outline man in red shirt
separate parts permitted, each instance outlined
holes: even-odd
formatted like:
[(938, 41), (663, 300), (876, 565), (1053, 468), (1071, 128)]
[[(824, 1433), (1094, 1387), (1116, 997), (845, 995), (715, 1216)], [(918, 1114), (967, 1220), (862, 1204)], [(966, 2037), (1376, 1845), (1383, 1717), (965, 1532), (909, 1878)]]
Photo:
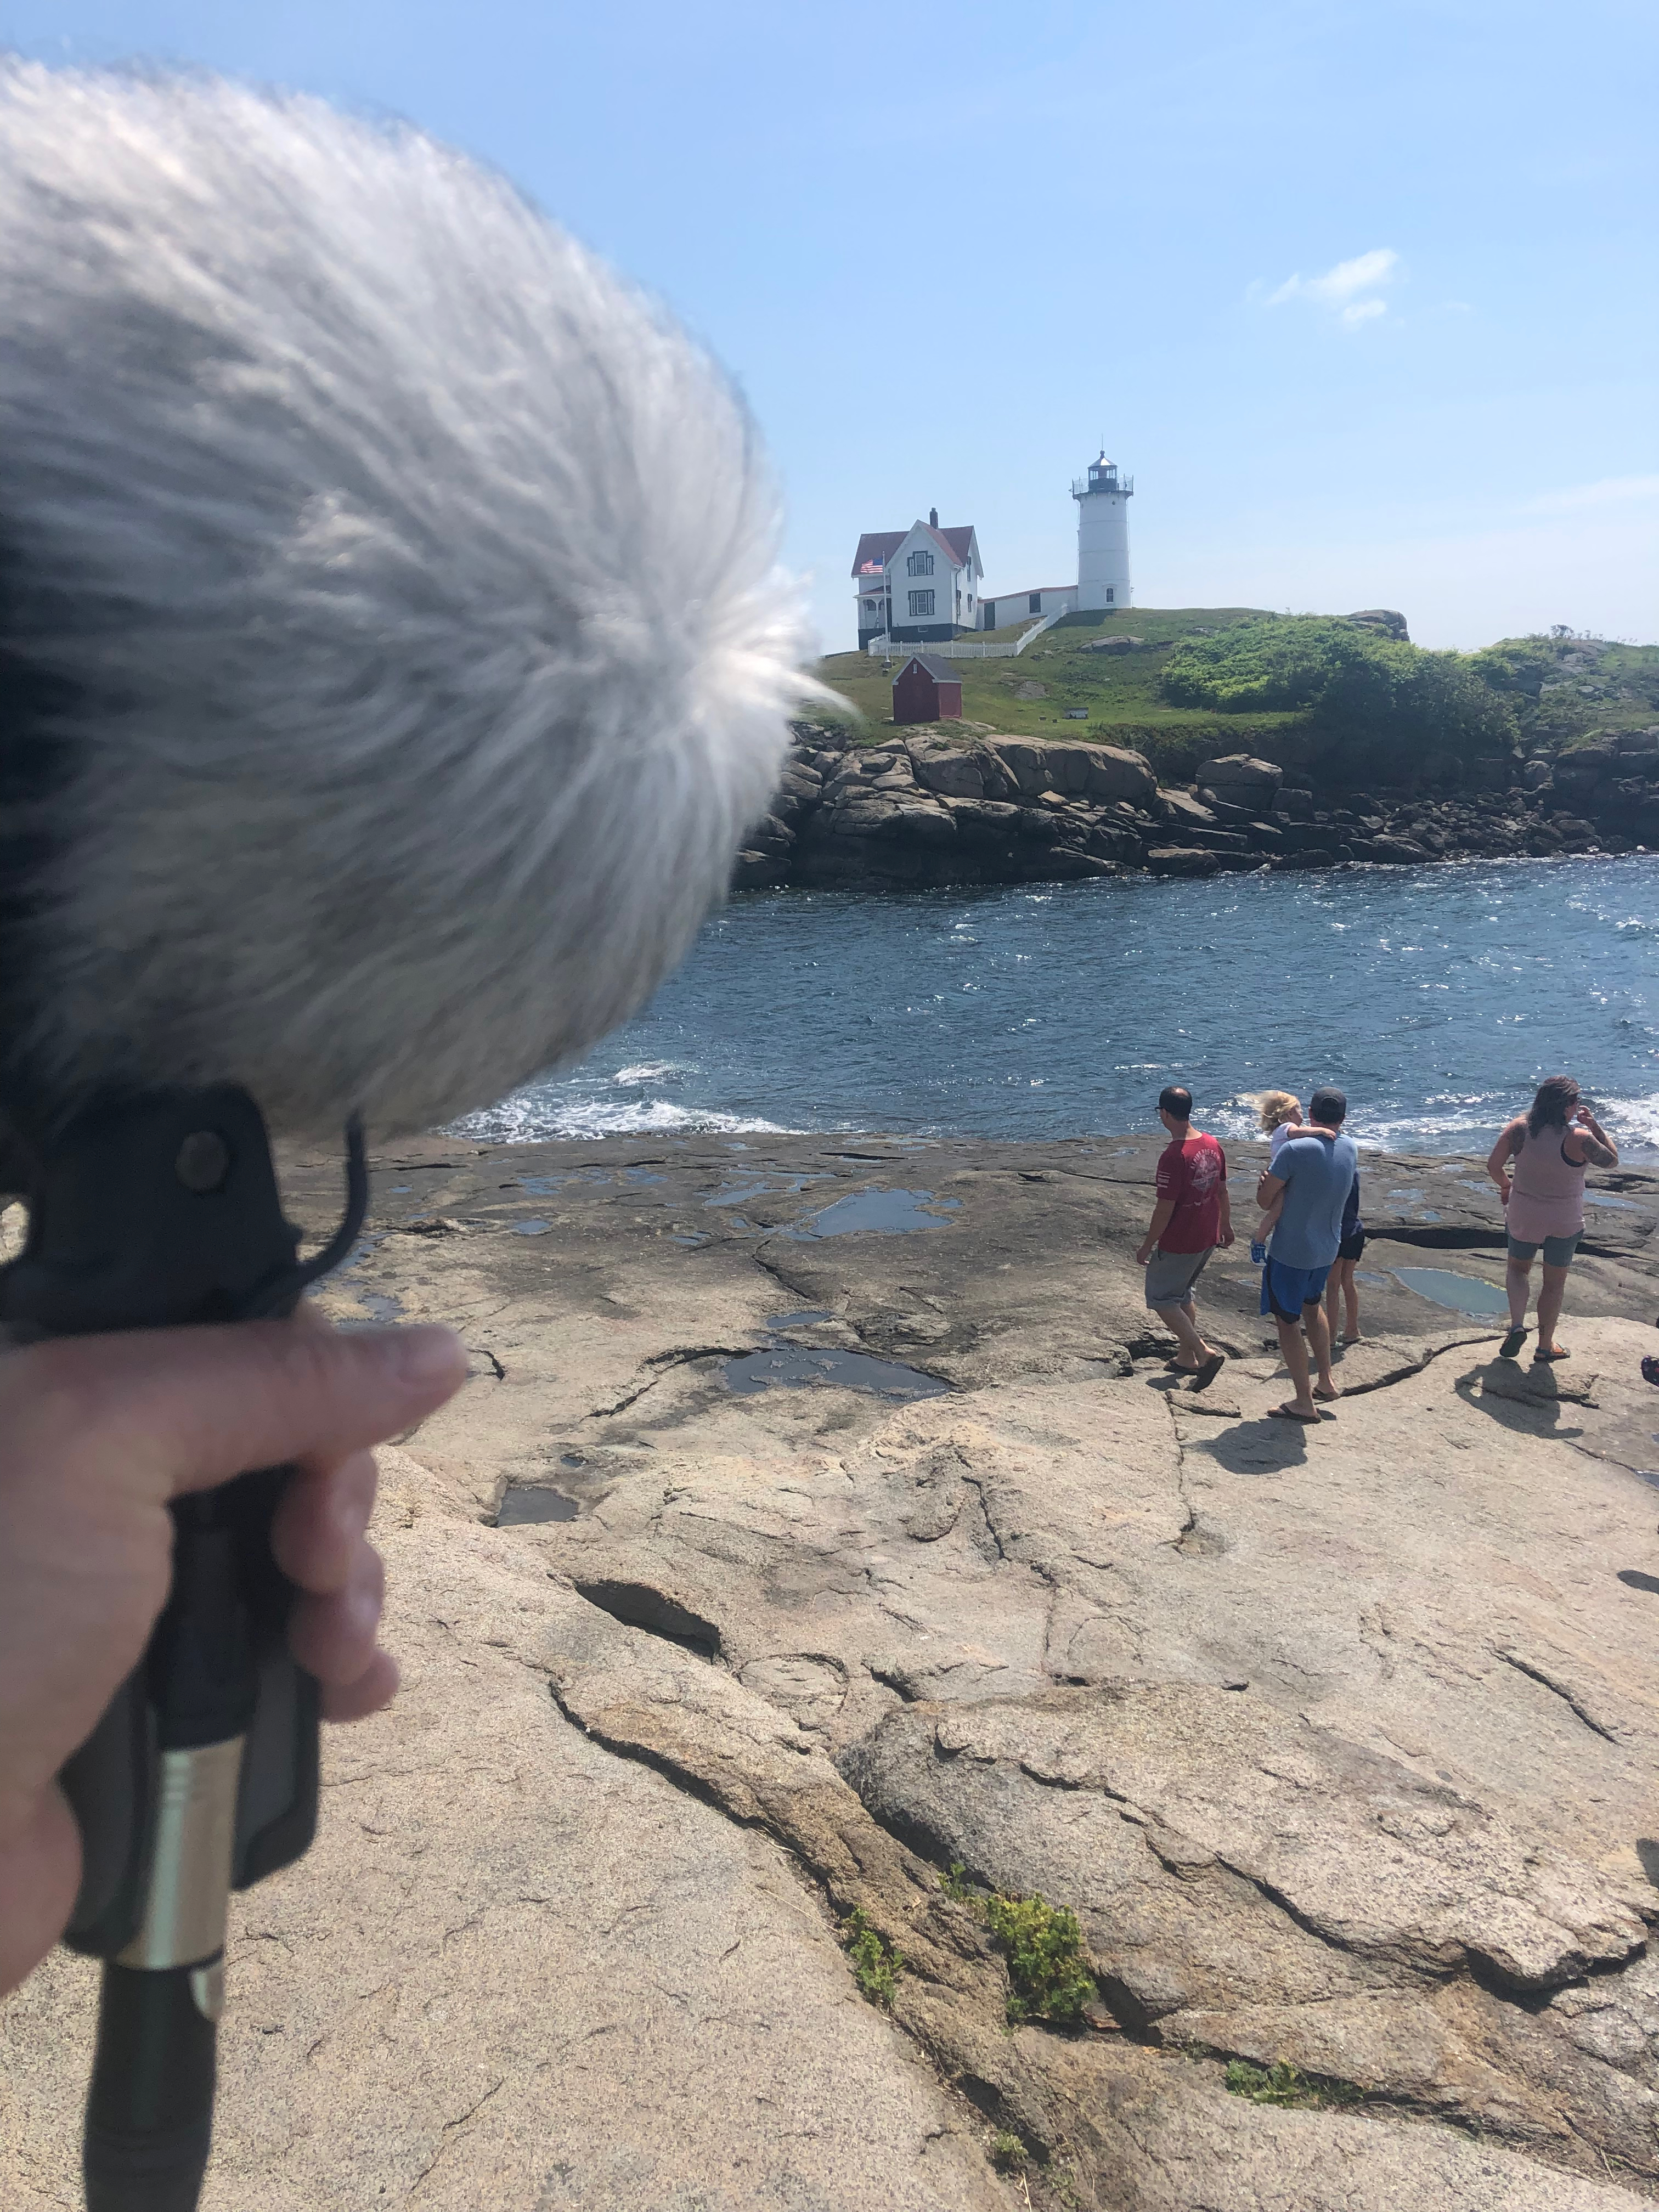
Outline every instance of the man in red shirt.
[(1157, 1201), (1146, 1236), (1136, 1253), (1136, 1261), (1146, 1269), (1146, 1303), (1177, 1339), (1179, 1351), (1171, 1364), (1178, 1371), (1193, 1374), (1194, 1390), (1206, 1389), (1224, 1364), (1225, 1355), (1207, 1345), (1197, 1328), (1194, 1287), (1212, 1249), (1233, 1243), (1224, 1156), (1215, 1138), (1191, 1129), (1192, 1096), (1183, 1086), (1168, 1086), (1159, 1094), (1158, 1115), (1171, 1139), (1157, 1164)]

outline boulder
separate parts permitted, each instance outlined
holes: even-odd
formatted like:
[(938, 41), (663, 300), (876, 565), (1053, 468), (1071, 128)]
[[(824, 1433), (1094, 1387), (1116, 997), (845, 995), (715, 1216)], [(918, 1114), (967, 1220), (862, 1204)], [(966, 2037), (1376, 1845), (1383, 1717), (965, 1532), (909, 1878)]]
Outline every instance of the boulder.
[(1109, 636), (1091, 641), (1085, 645), (1083, 651), (1095, 653), (1123, 654), (1144, 648), (1146, 641), (1139, 637), (1125, 635)]
[(988, 742), (986, 753), (1012, 780), (1020, 794), (1035, 798), (1048, 789), (1104, 800), (1144, 801), (1154, 794), (1157, 781), (1144, 755), (1109, 745), (1062, 742), (1052, 743), (1000, 736)]
[(920, 804), (901, 805), (884, 823), (882, 835), (927, 845), (949, 845), (956, 837), (956, 824), (950, 812), (941, 807)]
[(1268, 806), (1283, 780), (1284, 770), (1279, 764), (1242, 753), (1208, 759), (1199, 767), (1198, 781), (1235, 804)]
[(1409, 641), (1406, 617), (1397, 611), (1381, 609), (1358, 611), (1343, 618), (1350, 624), (1368, 629), (1404, 641)]
[(1010, 737), (998, 737), (988, 741), (986, 751), (1001, 766), (1021, 794), (1035, 797), (1052, 781), (1046, 770), (1046, 748), (1038, 741)]
[(925, 789), (943, 796), (975, 798), (984, 795), (985, 780), (980, 757), (968, 752), (919, 752), (912, 757), (915, 781)]
[(1217, 817), (1205, 805), (1188, 793), (1178, 789), (1161, 790), (1157, 794), (1166, 822), (1175, 828), (1212, 830), (1217, 826)]
[(1213, 851), (1193, 846), (1164, 846), (1151, 848), (1146, 855), (1147, 866), (1157, 874), (1182, 876), (1206, 876), (1216, 872), (1220, 864), (1219, 857)]

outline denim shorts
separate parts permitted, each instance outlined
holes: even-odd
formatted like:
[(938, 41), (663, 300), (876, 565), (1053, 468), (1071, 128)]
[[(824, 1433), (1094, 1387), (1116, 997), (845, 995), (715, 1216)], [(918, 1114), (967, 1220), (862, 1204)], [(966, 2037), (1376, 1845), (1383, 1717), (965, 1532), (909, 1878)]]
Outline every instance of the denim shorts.
[[(1545, 1265), (1565, 1268), (1570, 1266), (1583, 1231), (1583, 1228), (1569, 1236), (1546, 1237), (1540, 1243)], [(1540, 1248), (1539, 1243), (1525, 1242), (1508, 1232), (1507, 1248), (1510, 1256), (1529, 1265), (1537, 1255)]]

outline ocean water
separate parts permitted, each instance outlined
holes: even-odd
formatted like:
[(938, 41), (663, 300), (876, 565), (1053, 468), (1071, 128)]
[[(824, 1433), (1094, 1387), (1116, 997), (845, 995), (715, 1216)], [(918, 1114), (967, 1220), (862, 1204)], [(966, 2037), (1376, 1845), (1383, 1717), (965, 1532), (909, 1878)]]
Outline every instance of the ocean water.
[(1175, 880), (1121, 878), (1063, 885), (876, 895), (791, 892), (745, 896), (709, 921), (688, 960), (644, 1012), (573, 1070), (539, 1080), (462, 1127), (491, 1139), (586, 1137), (615, 1132), (843, 1130), (1042, 1139), (1154, 1127), (1157, 1091), (1171, 1080), (1190, 1085), (1203, 1126), (1238, 1137), (1255, 1131), (1247, 1093), (1334, 1082), (1349, 1095), (1349, 1126), (1362, 1143), (1431, 1152), (1484, 1149), (1547, 1073), (1570, 1071), (1631, 1157), (1659, 1157), (1659, 855)]

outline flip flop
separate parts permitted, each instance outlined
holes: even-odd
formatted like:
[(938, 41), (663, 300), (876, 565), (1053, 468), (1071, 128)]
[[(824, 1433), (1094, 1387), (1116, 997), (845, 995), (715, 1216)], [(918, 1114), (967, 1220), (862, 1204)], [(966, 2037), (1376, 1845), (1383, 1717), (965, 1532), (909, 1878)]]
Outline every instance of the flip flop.
[(1560, 1347), (1551, 1350), (1538, 1349), (1534, 1352), (1533, 1364), (1547, 1364), (1570, 1358), (1571, 1354), (1568, 1349)]
[(1504, 1359), (1513, 1359), (1517, 1357), (1528, 1332), (1524, 1327), (1510, 1328), (1499, 1347), (1498, 1356)]
[(1196, 1374), (1200, 1370), (1187, 1365), (1176, 1358), (1169, 1358), (1164, 1363), (1165, 1370), (1189, 1376)]
[(1191, 1387), (1193, 1393), (1200, 1392), (1207, 1389), (1219, 1373), (1225, 1361), (1225, 1354), (1214, 1352), (1196, 1371)]
[(1320, 1423), (1322, 1417), (1316, 1411), (1312, 1416), (1304, 1413), (1291, 1405), (1282, 1405), (1270, 1408), (1270, 1417), (1296, 1421), (1306, 1425), (1313, 1425)]

